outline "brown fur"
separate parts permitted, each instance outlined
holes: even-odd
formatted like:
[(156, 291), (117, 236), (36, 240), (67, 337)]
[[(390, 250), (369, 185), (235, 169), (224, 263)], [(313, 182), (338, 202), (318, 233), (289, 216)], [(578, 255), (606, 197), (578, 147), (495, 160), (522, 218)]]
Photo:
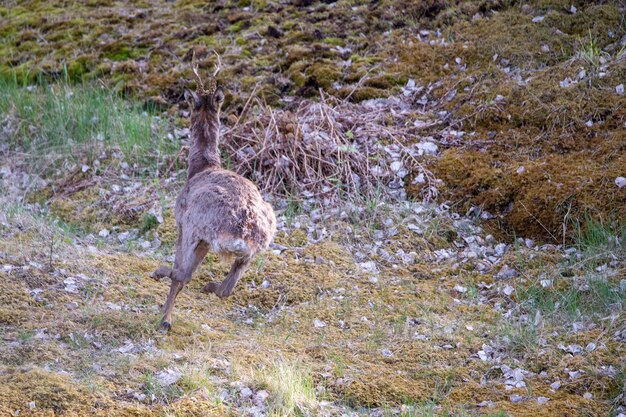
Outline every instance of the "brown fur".
[(192, 99), (191, 133), (192, 143), (188, 159), (188, 179), (176, 201), (175, 214), (178, 231), (174, 268), (162, 267), (153, 273), (154, 277), (170, 277), (172, 281), (160, 327), (164, 330), (171, 328), (171, 313), (176, 296), (191, 279), (193, 273), (209, 251), (216, 253), (221, 259), (234, 259), (230, 272), (221, 284), (210, 282), (204, 288), (204, 292), (214, 292), (219, 298), (228, 297), (255, 255), (268, 248), (276, 229), (276, 219), (272, 207), (264, 201), (257, 187), (249, 180), (233, 172), (221, 168), (219, 152), (219, 114), (224, 92), (214, 86), (210, 91), (186, 92), (185, 96)]

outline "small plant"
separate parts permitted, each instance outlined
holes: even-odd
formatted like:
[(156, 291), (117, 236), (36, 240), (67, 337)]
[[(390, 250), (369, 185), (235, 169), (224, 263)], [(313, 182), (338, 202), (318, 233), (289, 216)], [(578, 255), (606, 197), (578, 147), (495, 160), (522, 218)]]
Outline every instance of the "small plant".
[(602, 51), (593, 35), (589, 31), (588, 37), (579, 39), (578, 42), (576, 56), (582, 59), (589, 65), (593, 68), (597, 68), (600, 64), (600, 58), (602, 55)]
[(283, 416), (299, 416), (312, 415), (313, 411), (317, 408), (318, 401), (314, 385), (313, 380), (300, 363), (287, 362), (283, 360), (278, 360), (273, 364), (258, 371), (255, 379), (259, 385), (267, 388), (270, 393), (269, 411), (268, 415), (276, 417)]
[(156, 216), (152, 213), (147, 213), (143, 215), (141, 229), (142, 233), (145, 233), (155, 228), (159, 225), (159, 222)]

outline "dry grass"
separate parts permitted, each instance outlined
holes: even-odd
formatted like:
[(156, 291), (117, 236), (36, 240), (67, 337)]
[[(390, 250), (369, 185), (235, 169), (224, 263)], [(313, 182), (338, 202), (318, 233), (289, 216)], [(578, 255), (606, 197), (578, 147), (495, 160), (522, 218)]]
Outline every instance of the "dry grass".
[[(321, 101), (304, 100), (293, 103), (294, 110), (274, 109), (251, 96), (235, 124), (224, 132), (224, 149), (232, 168), (242, 175), (254, 179), (265, 192), (280, 196), (315, 196), (321, 201), (325, 199), (335, 200), (339, 197), (372, 196), (393, 179), (383, 144), (392, 144), (400, 148), (403, 162), (415, 172), (425, 175), (427, 184), (424, 188), (424, 196), (428, 199), (436, 197), (436, 178), (413, 155), (405, 146), (418, 140), (416, 129), (411, 130), (404, 127), (412, 116), (407, 104), (399, 99), (357, 104), (327, 96), (320, 90)], [(375, 167), (380, 169), (377, 174), (372, 173)]]

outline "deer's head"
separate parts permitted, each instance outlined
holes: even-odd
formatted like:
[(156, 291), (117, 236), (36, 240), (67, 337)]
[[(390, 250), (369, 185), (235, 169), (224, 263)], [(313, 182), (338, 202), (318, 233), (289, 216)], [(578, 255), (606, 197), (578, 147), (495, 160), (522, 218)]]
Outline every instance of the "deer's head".
[(198, 68), (194, 53), (192, 60), (192, 68), (197, 84), (197, 88), (195, 92), (187, 89), (184, 94), (185, 99), (190, 103), (192, 110), (192, 120), (198, 116), (211, 117), (209, 116), (219, 117), (219, 113), (224, 99), (224, 91), (218, 84), (216, 78), (221, 68), (221, 61), (217, 54), (218, 63), (214, 72), (208, 83), (206, 88), (204, 82), (199, 74)]

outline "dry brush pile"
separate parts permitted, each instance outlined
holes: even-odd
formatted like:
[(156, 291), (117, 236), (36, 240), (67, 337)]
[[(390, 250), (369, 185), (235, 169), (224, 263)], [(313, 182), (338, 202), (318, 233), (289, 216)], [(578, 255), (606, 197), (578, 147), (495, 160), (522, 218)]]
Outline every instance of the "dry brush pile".
[(402, 189), (408, 172), (421, 173), (424, 180), (423, 195), (428, 198), (436, 196), (436, 179), (416, 158), (421, 154), (414, 144), (418, 138), (415, 128), (405, 128), (410, 115), (410, 106), (404, 101), (397, 98), (373, 100), (357, 104), (327, 96), (320, 90), (321, 101), (302, 100), (285, 109), (274, 109), (257, 99), (249, 100), (241, 116), (224, 134), (223, 147), (234, 169), (240, 174), (254, 179), (265, 192), (280, 196), (314, 196), (332, 201), (338, 197), (359, 195), (368, 196), (383, 190)]

